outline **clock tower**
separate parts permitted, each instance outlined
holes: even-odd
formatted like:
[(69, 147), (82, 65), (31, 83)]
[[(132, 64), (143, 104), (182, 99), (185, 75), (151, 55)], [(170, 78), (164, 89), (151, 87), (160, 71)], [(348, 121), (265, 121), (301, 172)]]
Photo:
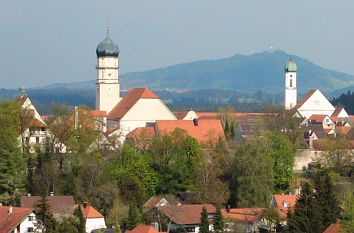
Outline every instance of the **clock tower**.
[(297, 103), (297, 91), (296, 82), (297, 66), (295, 62), (290, 59), (287, 63), (285, 67), (285, 109), (288, 110), (292, 109)]
[(96, 49), (97, 60), (97, 64), (96, 68), (97, 70), (96, 93), (96, 110), (107, 111), (108, 114), (113, 108), (120, 100), (120, 95), (119, 72), (119, 66), (118, 61), (119, 49), (118, 45), (109, 37), (109, 26), (107, 26), (107, 35), (105, 39), (100, 43), (98, 45)]

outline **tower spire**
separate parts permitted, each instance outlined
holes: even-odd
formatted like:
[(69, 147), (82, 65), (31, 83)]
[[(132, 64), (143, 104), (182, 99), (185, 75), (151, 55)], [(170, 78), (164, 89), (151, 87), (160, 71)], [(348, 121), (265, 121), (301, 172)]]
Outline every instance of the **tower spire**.
[(107, 18), (106, 26), (107, 30), (107, 36), (109, 36), (110, 20), (111, 19)]
[(20, 96), (21, 99), (27, 96), (26, 89), (25, 91), (25, 86), (22, 84), (24, 83), (22, 83), (19, 88), (19, 92)]

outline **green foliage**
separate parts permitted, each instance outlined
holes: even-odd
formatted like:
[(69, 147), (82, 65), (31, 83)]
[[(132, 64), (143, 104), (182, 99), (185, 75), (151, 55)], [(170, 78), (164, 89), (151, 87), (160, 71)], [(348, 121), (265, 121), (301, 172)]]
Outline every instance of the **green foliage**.
[(83, 214), (80, 206), (79, 204), (75, 210), (74, 215), (76, 217), (76, 221), (75, 222), (76, 228), (78, 233), (85, 233), (85, 223), (83, 218)]
[(208, 215), (207, 211), (205, 207), (203, 207), (201, 214), (201, 222), (199, 226), (199, 232), (202, 233), (209, 233), (209, 226)]
[(275, 188), (278, 192), (284, 192), (289, 188), (289, 184), (294, 180), (294, 174), (293, 170), (294, 164), (294, 158), (295, 154), (291, 144), (287, 138), (280, 134), (274, 133), (268, 133), (267, 136), (267, 142), (269, 146), (269, 153), (273, 161), (274, 184)]
[(345, 214), (344, 218), (341, 222), (345, 227), (345, 229), (349, 232), (354, 232), (354, 197), (352, 193), (350, 192), (351, 193), (347, 193), (347, 194), (344, 201), (344, 206)]
[(55, 232), (57, 226), (57, 222), (56, 221), (53, 217), (51, 213), (50, 207), (47, 200), (45, 196), (42, 196), (37, 202), (35, 205), (34, 209), (36, 216), (36, 218), (38, 225), (37, 227), (49, 233), (50, 232)]
[(219, 207), (216, 209), (216, 213), (214, 217), (213, 218), (213, 229), (214, 233), (222, 233), (224, 230), (224, 220), (222, 215), (221, 212), (220, 208)]
[(340, 216), (340, 212), (339, 203), (335, 195), (334, 191), (334, 186), (328, 173), (328, 172), (323, 170), (318, 172), (315, 176), (314, 181), (314, 187), (316, 191), (315, 197), (319, 207), (322, 220), (322, 225), (325, 230), (330, 224), (335, 223)]
[(269, 205), (273, 188), (273, 166), (272, 159), (268, 152), (269, 148), (263, 139), (259, 138), (255, 138), (255, 139), (247, 141), (239, 145), (236, 151), (232, 169), (231, 177), (230, 198), (229, 202), (232, 206), (243, 207), (252, 207), (256, 206), (261, 207), (265, 207)]
[(129, 231), (130, 230), (134, 229), (137, 225), (141, 223), (142, 221), (141, 211), (137, 208), (136, 204), (132, 203), (134, 204), (130, 204), (129, 209), (128, 216), (126, 222), (126, 227)]
[(25, 162), (20, 149), (17, 139), (19, 135), (19, 125), (20, 125), (18, 116), (20, 111), (18, 105), (13, 102), (2, 102), (0, 105), (0, 123), (1, 127), (0, 134), (0, 202), (7, 205), (12, 205), (16, 204), (19, 196), (24, 193), (25, 179), (25, 173), (24, 175)]
[(200, 147), (197, 141), (191, 137), (187, 136), (184, 131), (180, 129), (177, 129), (170, 134), (155, 138), (150, 149), (152, 168), (158, 172), (160, 183), (158, 192), (176, 194), (187, 190), (193, 183), (193, 179), (192, 174), (196, 159), (200, 152)]
[(151, 161), (149, 156), (140, 153), (133, 148), (127, 145), (124, 145), (119, 158), (110, 166), (109, 170), (111, 178), (117, 181), (120, 192), (123, 199), (129, 202), (133, 202), (137, 204), (142, 205), (143, 200), (149, 196), (154, 195), (159, 181), (156, 173), (150, 166)]
[(313, 187), (307, 182), (302, 186), (302, 190), (299, 198), (298, 199), (293, 212), (289, 211), (288, 214), (288, 220), (289, 232), (294, 233), (322, 233), (324, 229), (322, 222), (321, 210), (319, 204), (316, 200), (316, 196)]

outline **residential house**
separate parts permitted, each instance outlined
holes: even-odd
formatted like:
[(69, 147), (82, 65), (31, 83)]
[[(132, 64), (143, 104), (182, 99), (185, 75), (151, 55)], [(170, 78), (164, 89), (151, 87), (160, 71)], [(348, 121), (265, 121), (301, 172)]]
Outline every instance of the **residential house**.
[(167, 194), (168, 195), (164, 195), (154, 196), (150, 197), (148, 201), (143, 205), (145, 209), (149, 209), (161, 206), (171, 205), (175, 205), (179, 203), (178, 202), (177, 198), (173, 195)]
[[(47, 196), (46, 199), (49, 205), (54, 218), (59, 221), (62, 221), (63, 218), (72, 216), (77, 206), (75, 203), (73, 196), (58, 196), (50, 195), (52, 196)], [(34, 208), (36, 204), (42, 197), (38, 196), (21, 196), (20, 201), (21, 207), (28, 208)]]
[(202, 209), (205, 208), (208, 214), (208, 218), (210, 223), (209, 227), (212, 231), (212, 220), (216, 213), (216, 209), (214, 205), (210, 204), (192, 204), (188, 205), (172, 205), (158, 206), (157, 208), (159, 212), (168, 218), (170, 222), (169, 227), (170, 231), (171, 229), (184, 228), (188, 232), (199, 233), (199, 226), (201, 222), (201, 217)]
[(83, 217), (85, 225), (85, 229), (86, 233), (90, 233), (95, 230), (102, 229), (106, 229), (105, 219), (104, 218), (102, 214), (98, 212), (95, 208), (91, 206), (86, 203), (84, 203), (84, 205), (82, 208)]
[(36, 223), (37, 225), (36, 217), (33, 211), (33, 208), (12, 207), (10, 206), (0, 206), (0, 233), (27, 233), (34, 232), (36, 229)]
[[(149, 225), (147, 225), (139, 224), (139, 225), (134, 228), (134, 229), (126, 231), (125, 233), (159, 233), (159, 231), (158, 231), (153, 227)], [(161, 231), (160, 233), (162, 233)], [(164, 231), (163, 233), (165, 233)]]

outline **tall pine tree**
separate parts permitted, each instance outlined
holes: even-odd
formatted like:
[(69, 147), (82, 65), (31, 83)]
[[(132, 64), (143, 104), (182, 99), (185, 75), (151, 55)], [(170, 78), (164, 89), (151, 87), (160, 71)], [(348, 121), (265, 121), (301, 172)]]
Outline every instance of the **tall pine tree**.
[(132, 230), (133, 229), (142, 221), (141, 218), (141, 213), (139, 209), (137, 208), (136, 204), (132, 203), (129, 207), (128, 215), (126, 223), (126, 227), (128, 230)]
[(199, 226), (200, 227), (199, 229), (199, 233), (209, 233), (209, 226), (208, 215), (207, 211), (205, 207), (203, 207), (201, 214), (201, 222)]
[(36, 218), (38, 225), (37, 227), (43, 231), (49, 233), (55, 232), (57, 223), (55, 219), (54, 219), (50, 209), (50, 207), (47, 200), (45, 196), (41, 196), (41, 197), (37, 202), (35, 205), (34, 210), (35, 210)]
[(302, 190), (300, 196), (297, 201), (293, 212), (289, 211), (288, 219), (289, 232), (294, 233), (322, 233), (323, 231), (321, 214), (320, 213), (320, 209), (318, 205), (313, 187), (307, 182), (302, 186)]
[(213, 227), (214, 233), (222, 233), (224, 230), (224, 220), (222, 215), (221, 212), (220, 208), (218, 207), (216, 211), (216, 213), (213, 219)]

